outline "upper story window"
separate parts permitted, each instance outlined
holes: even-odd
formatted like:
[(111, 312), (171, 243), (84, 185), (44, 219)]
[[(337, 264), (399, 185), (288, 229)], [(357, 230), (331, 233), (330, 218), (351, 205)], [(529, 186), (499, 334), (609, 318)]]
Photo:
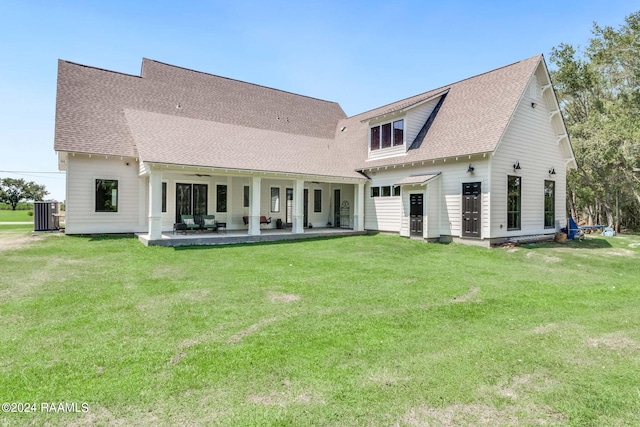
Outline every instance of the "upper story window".
[(404, 145), (404, 120), (399, 120), (371, 127), (370, 134), (370, 149), (371, 151), (397, 146)]

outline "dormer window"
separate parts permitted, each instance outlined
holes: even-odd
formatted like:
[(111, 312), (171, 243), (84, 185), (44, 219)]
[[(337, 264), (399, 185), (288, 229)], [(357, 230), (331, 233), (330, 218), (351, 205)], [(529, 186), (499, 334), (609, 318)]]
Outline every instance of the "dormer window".
[(391, 147), (404, 145), (404, 120), (399, 120), (371, 127), (370, 134), (370, 150), (372, 151)]

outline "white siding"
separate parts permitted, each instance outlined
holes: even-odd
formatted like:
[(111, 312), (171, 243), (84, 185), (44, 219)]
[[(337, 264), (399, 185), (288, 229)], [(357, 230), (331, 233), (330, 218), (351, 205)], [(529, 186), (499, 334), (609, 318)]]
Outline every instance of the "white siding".
[(411, 145), (430, 115), (440, 99), (440, 97), (429, 102), (410, 110), (406, 113), (405, 126), (405, 136), (406, 144)]
[[(425, 162), (425, 166), (415, 167), (400, 167), (368, 173), (372, 178), (366, 187), (365, 208), (365, 229), (372, 230), (397, 232), (404, 236), (409, 236), (408, 198), (404, 193), (417, 192), (425, 193), (425, 238), (435, 238), (441, 236), (461, 237), (461, 197), (462, 184), (466, 182), (482, 182), (482, 238), (489, 236), (489, 209), (488, 158), (478, 157), (472, 159), (429, 162)], [(402, 197), (370, 197), (370, 187), (392, 185), (404, 178), (413, 175), (431, 174), (442, 172), (442, 176), (432, 181), (426, 186), (403, 186)], [(475, 169), (473, 174), (466, 173), (470, 162)]]
[[(146, 224), (140, 224), (140, 209), (145, 207), (146, 203), (140, 200), (141, 193), (139, 185), (144, 185), (145, 180), (138, 177), (138, 165), (135, 159), (106, 158), (98, 156), (71, 155), (67, 156), (67, 184), (65, 230), (67, 234), (116, 233), (124, 233), (146, 231)], [(95, 185), (96, 179), (109, 179), (118, 180), (118, 212), (95, 212)]]
[(374, 160), (387, 158), (394, 157), (406, 154), (406, 149), (404, 144), (400, 146), (395, 146), (387, 148), (384, 148), (372, 151), (369, 151), (369, 155), (368, 160)]
[[(561, 147), (557, 144), (557, 136), (560, 130), (554, 128), (550, 115), (547, 98), (542, 96), (540, 84), (535, 76), (519, 105), (491, 161), (492, 182), (493, 190), (491, 204), (492, 217), (491, 226), (491, 237), (511, 237), (521, 235), (552, 233), (566, 225), (566, 169)], [(507, 231), (507, 178), (510, 175), (522, 176), (521, 230)], [(555, 205), (556, 227), (552, 229), (544, 229), (544, 180), (555, 180)], [(520, 162), (521, 169), (515, 173), (513, 166), (515, 162)], [(548, 170), (555, 167), (556, 175), (549, 175)], [(535, 109), (531, 106), (536, 102)]]
[[(489, 196), (490, 190), (488, 180), (488, 160), (483, 158), (476, 160), (468, 160), (455, 162), (449, 161), (445, 163), (442, 168), (441, 197), (441, 212), (440, 235), (447, 236), (461, 237), (462, 229), (462, 187), (463, 183), (475, 182), (480, 182), (482, 191), (481, 202), (481, 216), (482, 220), (481, 229), (481, 238), (486, 239), (489, 234)], [(470, 162), (474, 168), (474, 173), (466, 173)]]
[(426, 220), (424, 226), (424, 237), (428, 239), (440, 238), (440, 225), (442, 219), (440, 215), (441, 209), (441, 190), (442, 176), (439, 177), (435, 178), (427, 184), (425, 215), (426, 215)]
[(410, 174), (408, 168), (399, 167), (386, 170), (382, 170), (368, 174), (372, 179), (365, 187), (365, 229), (371, 230), (395, 232), (400, 232), (402, 216), (402, 201), (401, 197), (394, 196), (388, 197), (371, 197), (371, 186), (392, 186), (396, 183)]

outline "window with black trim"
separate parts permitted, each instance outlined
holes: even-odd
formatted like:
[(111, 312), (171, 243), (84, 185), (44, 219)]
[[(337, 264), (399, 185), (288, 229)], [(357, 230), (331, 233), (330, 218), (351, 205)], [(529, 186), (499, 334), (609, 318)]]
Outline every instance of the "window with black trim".
[(227, 185), (216, 185), (216, 212), (227, 212)]
[(248, 186), (244, 186), (244, 191), (243, 189), (244, 194), (243, 203), (243, 207), (247, 208), (249, 207), (250, 195), (250, 187)]
[(555, 181), (545, 180), (544, 185), (544, 228), (555, 228)]
[(118, 212), (118, 180), (100, 179), (95, 179), (95, 212)]
[(370, 192), (370, 197), (382, 197), (401, 196), (401, 191), (400, 186), (379, 186), (371, 187)]
[(318, 213), (322, 212), (322, 190), (320, 189), (315, 189), (314, 192), (314, 213)]
[(278, 187), (271, 187), (270, 191), (271, 197), (271, 212), (277, 213), (280, 212), (280, 188)]
[(163, 213), (167, 211), (167, 184), (166, 182), (162, 182), (162, 210), (161, 210)]
[(404, 119), (399, 120), (371, 127), (370, 130), (370, 151), (392, 147), (399, 146), (404, 144)]
[(507, 230), (519, 230), (521, 227), (521, 177), (517, 176), (508, 176), (507, 203)]

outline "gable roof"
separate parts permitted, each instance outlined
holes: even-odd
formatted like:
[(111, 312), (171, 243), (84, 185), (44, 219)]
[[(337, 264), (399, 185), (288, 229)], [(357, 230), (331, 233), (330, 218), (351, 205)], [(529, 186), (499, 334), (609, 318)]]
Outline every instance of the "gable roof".
[[(139, 157), (144, 161), (197, 166), (298, 173), (348, 177), (360, 176), (356, 171), (368, 168), (494, 152), (533, 74), (544, 58), (538, 55), (530, 58), (347, 118), (338, 103), (326, 101), (143, 59), (141, 76), (135, 76), (59, 61), (56, 113), (55, 150), (132, 157)], [(412, 145), (404, 156), (368, 161), (369, 120), (415, 108), (423, 103), (440, 101), (441, 105), (433, 116), (419, 144)]]
[(201, 120), (322, 139), (333, 138), (337, 121), (346, 116), (338, 104), (257, 85), (168, 65), (144, 58), (141, 76), (134, 76), (81, 65), (66, 61), (59, 60), (56, 110), (55, 151), (63, 151), (136, 157), (138, 153), (135, 141), (125, 119), (124, 109), (132, 109), (192, 119)]
[[(376, 117), (401, 109), (418, 100), (431, 98), (444, 91), (445, 98), (421, 144), (416, 144), (417, 148), (409, 149), (406, 155), (383, 159), (367, 161), (367, 145), (359, 147), (358, 152), (350, 155), (362, 159), (355, 167), (360, 170), (367, 168), (447, 158), (493, 152), (501, 139), (532, 76), (543, 59), (541, 54), (519, 62), (448, 85), (424, 93), (341, 121), (340, 125), (352, 129), (352, 134), (348, 138), (368, 141), (368, 123), (366, 119), (361, 123), (363, 117)], [(346, 138), (343, 133), (336, 138)]]

